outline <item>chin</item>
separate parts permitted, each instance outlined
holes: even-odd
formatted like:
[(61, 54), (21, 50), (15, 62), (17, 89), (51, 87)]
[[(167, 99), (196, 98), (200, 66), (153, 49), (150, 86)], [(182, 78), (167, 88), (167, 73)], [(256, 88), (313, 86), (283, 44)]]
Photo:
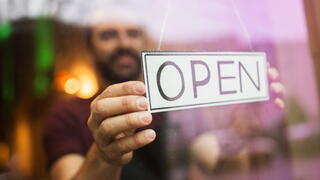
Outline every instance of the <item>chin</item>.
[(140, 76), (140, 73), (132, 72), (130, 73), (118, 73), (113, 77), (115, 78), (111, 80), (115, 81), (112, 83), (119, 83), (123, 82), (130, 81), (138, 80)]

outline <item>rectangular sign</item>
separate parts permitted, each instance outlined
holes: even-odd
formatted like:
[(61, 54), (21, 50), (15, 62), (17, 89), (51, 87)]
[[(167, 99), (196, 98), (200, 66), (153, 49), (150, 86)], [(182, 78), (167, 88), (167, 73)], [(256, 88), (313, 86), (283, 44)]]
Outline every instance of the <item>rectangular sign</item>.
[(176, 52), (154, 51), (143, 51), (142, 56), (145, 82), (146, 86), (146, 94), (149, 104), (148, 110), (151, 112), (159, 112), (193, 108), (241, 103), (263, 101), (269, 99), (267, 74), (266, 55), (262, 52)]

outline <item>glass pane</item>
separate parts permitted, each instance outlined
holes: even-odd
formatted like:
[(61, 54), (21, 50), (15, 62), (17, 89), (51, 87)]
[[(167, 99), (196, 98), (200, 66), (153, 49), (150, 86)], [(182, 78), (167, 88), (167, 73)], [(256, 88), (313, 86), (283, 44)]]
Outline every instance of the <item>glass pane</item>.
[[(82, 160), (87, 159), (88, 167), (93, 167), (90, 157), (97, 157), (100, 151), (104, 156), (103, 161), (111, 164), (119, 159), (111, 161), (112, 150), (102, 149), (132, 136), (132, 129), (142, 133), (147, 129), (153, 129), (157, 134), (154, 142), (134, 151), (133, 158), (122, 170), (122, 179), (308, 179), (317, 179), (320, 175), (316, 169), (319, 162), (319, 101), (317, 83), (319, 79), (317, 14), (320, 9), (320, 4), (315, 1), (239, 0), (172, 0), (136, 1), (132, 0), (52, 1), (29, 0), (24, 1), (0, 1), (1, 116), (0, 123), (0, 178), (48, 178), (53, 167), (65, 157), (75, 158), (73, 163), (62, 163), (62, 167), (71, 175), (92, 172), (90, 168), (77, 169), (82, 165)], [(143, 81), (141, 54), (142, 50), (153, 51), (247, 52), (265, 52), (267, 56), (269, 76), (270, 100), (259, 102), (197, 108), (152, 114), (154, 121), (148, 126), (130, 124), (130, 128), (110, 135), (119, 126), (125, 126), (125, 103), (117, 106), (117, 101), (110, 101), (132, 94), (130, 87), (102, 92), (113, 83), (117, 88), (120, 82), (135, 80)], [(106, 101), (101, 110), (107, 113), (100, 117), (92, 114), (99, 113), (94, 102), (102, 99)], [(98, 165), (96, 175), (104, 175), (110, 171), (103, 169), (103, 163)], [(108, 121), (104, 130), (101, 125)], [(62, 173), (59, 169), (54, 174)]]

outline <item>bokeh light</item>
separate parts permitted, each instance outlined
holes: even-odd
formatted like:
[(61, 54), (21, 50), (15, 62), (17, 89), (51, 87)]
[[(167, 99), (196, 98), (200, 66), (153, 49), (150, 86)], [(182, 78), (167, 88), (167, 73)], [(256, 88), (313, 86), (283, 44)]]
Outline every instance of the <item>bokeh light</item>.
[(80, 83), (81, 82), (77, 79), (75, 78), (71, 78), (67, 80), (66, 81), (64, 85), (64, 91), (68, 94), (73, 94), (77, 93), (80, 89), (81, 88)]

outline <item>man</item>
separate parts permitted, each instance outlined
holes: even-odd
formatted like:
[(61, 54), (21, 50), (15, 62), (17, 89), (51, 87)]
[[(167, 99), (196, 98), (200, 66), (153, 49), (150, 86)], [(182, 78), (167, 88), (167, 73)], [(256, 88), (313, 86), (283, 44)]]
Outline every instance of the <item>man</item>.
[[(129, 176), (133, 179), (147, 179), (164, 178), (164, 167), (158, 164), (166, 165), (163, 163), (156, 163), (160, 160), (165, 160), (160, 156), (163, 149), (159, 141), (164, 138), (157, 138), (160, 125), (153, 125), (152, 128), (144, 128), (151, 124), (153, 118), (150, 113), (146, 111), (147, 107), (147, 101), (144, 96), (145, 92), (145, 87), (143, 83), (135, 80), (141, 80), (141, 68), (140, 51), (147, 48), (147, 39), (145, 34), (140, 25), (129, 21), (112, 21), (94, 26), (94, 28), (88, 30), (87, 37), (88, 46), (93, 57), (100, 79), (100, 87), (105, 89), (97, 96), (93, 99), (85, 100), (76, 99), (69, 102), (57, 105), (51, 112), (46, 123), (45, 136), (45, 146), (48, 156), (51, 178), (56, 179), (119, 179), (121, 175), (125, 180)], [(133, 157), (133, 151), (141, 151), (139, 159), (132, 164), (128, 164)], [(163, 122), (163, 119), (159, 119), (153, 123)], [(145, 146), (151, 143), (155, 148)], [(149, 148), (150, 151), (142, 151)], [(134, 131), (137, 129), (143, 129), (139, 131)]]
[[(92, 100), (82, 100), (78, 99), (58, 105), (51, 112), (46, 123), (45, 138), (45, 144), (50, 166), (50, 174), (53, 179), (119, 179), (123, 166), (129, 162), (132, 158), (133, 151), (146, 145), (154, 141), (156, 137), (156, 132), (152, 129), (144, 129), (138, 132), (134, 132), (138, 128), (142, 128), (150, 125), (152, 121), (152, 117), (150, 113), (146, 111), (147, 107), (147, 101), (144, 96), (145, 92), (145, 87), (142, 82), (133, 80), (141, 80), (141, 67), (140, 54), (141, 50), (146, 49), (147, 43), (146, 35), (141, 26), (132, 22), (120, 21), (110, 21), (106, 23), (97, 25), (93, 29), (88, 29), (87, 34), (88, 46), (93, 56), (100, 79), (100, 87), (108, 87)], [(141, 157), (148, 159), (140, 161), (153, 161), (148, 164), (142, 163), (138, 160), (126, 174), (131, 174), (133, 178), (152, 178), (161, 177), (161, 167), (155, 165), (155, 158)], [(151, 167), (145, 167), (153, 165), (156, 168), (153, 173)], [(156, 142), (154, 146), (160, 146)], [(161, 149), (158, 147), (153, 149)], [(90, 131), (86, 128), (89, 127)]]

